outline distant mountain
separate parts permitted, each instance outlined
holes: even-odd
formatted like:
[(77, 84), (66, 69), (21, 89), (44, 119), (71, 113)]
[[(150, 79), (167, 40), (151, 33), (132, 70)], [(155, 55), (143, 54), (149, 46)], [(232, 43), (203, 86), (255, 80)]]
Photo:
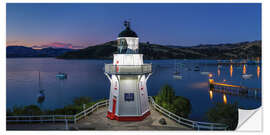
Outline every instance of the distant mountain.
[[(177, 46), (167, 46), (155, 44), (145, 43), (139, 43), (139, 52), (143, 54), (144, 59), (247, 59), (245, 58), (254, 59), (257, 57), (261, 57), (261, 41), (253, 41), (251, 42), (244, 42), (229, 44), (205, 45), (201, 45), (189, 47)], [(111, 41), (106, 43), (98, 45), (87, 47), (87, 48), (65, 53), (56, 57), (63, 59), (113, 59), (113, 54), (117, 52), (117, 45), (116, 41)]]
[(68, 52), (75, 51), (71, 49), (57, 48), (50, 48), (38, 49), (34, 49), (30, 47), (18, 46), (8, 46), (7, 49), (7, 58), (22, 57), (55, 57), (63, 54)]

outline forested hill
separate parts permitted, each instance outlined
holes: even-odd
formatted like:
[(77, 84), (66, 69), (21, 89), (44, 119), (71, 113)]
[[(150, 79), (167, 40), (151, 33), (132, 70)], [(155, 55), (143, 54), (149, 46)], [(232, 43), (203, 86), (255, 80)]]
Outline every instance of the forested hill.
[[(192, 46), (193, 47), (174, 46), (170, 46), (162, 45), (147, 43), (140, 43), (139, 48), (140, 53), (144, 54), (144, 59), (247, 59), (245, 58), (253, 59), (257, 57), (261, 57), (261, 41), (253, 41), (251, 42), (244, 42), (229, 44), (204, 45)], [(67, 52), (57, 57), (63, 59), (113, 59), (113, 54), (117, 52), (116, 41), (111, 41), (103, 44), (88, 47), (84, 49), (76, 50), (78, 51)]]
[(63, 54), (67, 52), (73, 51), (75, 51), (71, 49), (59, 48), (48, 48), (38, 49), (34, 49), (30, 47), (20, 46), (8, 46), (6, 50), (7, 52), (7, 58), (11, 58), (26, 57), (55, 57)]

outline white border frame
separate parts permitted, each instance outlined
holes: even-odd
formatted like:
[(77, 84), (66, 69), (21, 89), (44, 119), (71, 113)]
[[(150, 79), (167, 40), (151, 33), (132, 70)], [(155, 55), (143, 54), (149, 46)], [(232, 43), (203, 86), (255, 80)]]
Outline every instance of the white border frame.
[[(0, 134), (16, 135), (21, 134), (34, 135), (38, 134), (42, 135), (69, 134), (98, 134), (107, 135), (120, 134), (124, 135), (129, 134), (129, 135), (148, 134), (162, 135), (167, 134), (202, 134), (216, 134), (217, 132), (209, 131), (202, 131), (198, 132), (194, 131), (136, 131), (6, 131), (6, 78), (6, 3), (262, 3), (262, 55), (263, 53), (262, 62), (262, 87), (263, 91), (262, 100), (262, 110), (265, 112), (263, 113), (268, 115), (263, 116), (264, 120), (262, 125), (270, 125), (265, 123), (266, 119), (270, 120), (270, 113), (269, 108), (266, 108), (264, 104), (266, 102), (269, 106), (270, 102), (268, 97), (270, 96), (270, 86), (263, 85), (268, 83), (267, 75), (270, 75), (269, 71), (270, 67), (269, 62), (267, 62), (267, 58), (269, 59), (270, 52), (269, 45), (270, 47), (269, 36), (269, 29), (270, 25), (269, 18), (266, 18), (270, 12), (269, 1), (265, 0), (226, 0), (228, 1), (220, 0), (207, 0), (209, 1), (201, 0), (148, 0), (131, 0), (127, 1), (123, 0), (119, 0), (115, 1), (111, 0), (58, 0), (5, 0), (0, 0), (0, 18), (1, 22), (0, 27), (0, 40), (2, 44), (0, 47), (0, 93), (0, 125)], [(264, 134), (270, 133), (268, 128), (262, 129), (263, 132), (250, 132), (252, 131), (244, 132), (230, 131), (218, 132), (218, 133), (223, 134), (231, 134), (235, 133), (240, 134), (245, 134), (249, 133), (256, 134)], [(268, 38), (265, 37), (268, 36)]]

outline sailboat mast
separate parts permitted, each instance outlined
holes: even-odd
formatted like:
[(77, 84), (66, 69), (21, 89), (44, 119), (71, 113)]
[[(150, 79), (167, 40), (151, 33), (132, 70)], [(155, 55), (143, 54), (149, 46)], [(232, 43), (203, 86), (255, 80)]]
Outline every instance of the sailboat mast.
[(40, 70), (39, 72), (39, 78), (37, 79), (39, 79), (38, 83), (39, 89), (41, 89), (41, 85), (40, 78)]

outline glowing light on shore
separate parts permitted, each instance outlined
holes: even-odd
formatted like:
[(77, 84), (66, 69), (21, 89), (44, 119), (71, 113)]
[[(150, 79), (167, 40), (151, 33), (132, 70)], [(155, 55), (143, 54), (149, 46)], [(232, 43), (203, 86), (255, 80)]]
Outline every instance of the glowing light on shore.
[(209, 75), (208, 73), (209, 78), (212, 78), (213, 76), (214, 75), (210, 73)]
[(218, 78), (220, 75), (220, 68), (219, 67), (217, 72), (218, 74)]
[(213, 98), (213, 91), (211, 89), (209, 92), (210, 99), (212, 100)]
[(211, 84), (215, 82), (214, 81), (213, 79), (209, 79), (209, 83)]
[(257, 78), (261, 77), (260, 76), (260, 66), (258, 64), (257, 69)]
[(233, 71), (233, 67), (234, 66), (230, 65), (230, 77), (232, 77)]
[(225, 94), (223, 94), (223, 100), (224, 104), (227, 104), (227, 98)]
[(243, 74), (246, 74), (246, 65), (244, 63), (243, 68)]

